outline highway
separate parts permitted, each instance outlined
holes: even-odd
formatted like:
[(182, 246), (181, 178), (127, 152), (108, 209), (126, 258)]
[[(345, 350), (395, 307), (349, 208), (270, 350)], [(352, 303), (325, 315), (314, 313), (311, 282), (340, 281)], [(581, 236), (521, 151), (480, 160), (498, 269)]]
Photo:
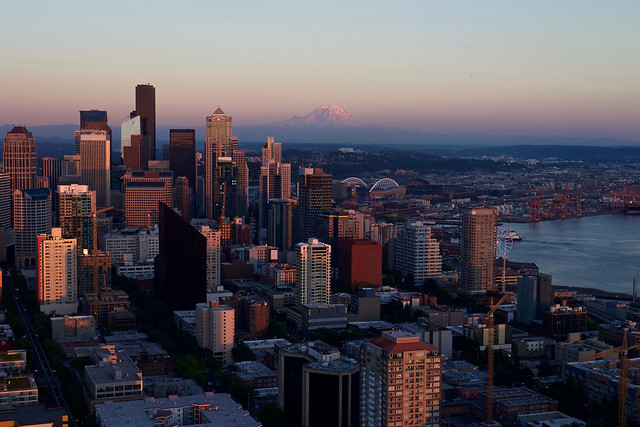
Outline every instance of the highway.
[(26, 337), (31, 341), (34, 350), (32, 364), (34, 378), (39, 386), (45, 386), (49, 397), (49, 402), (54, 403), (57, 407), (64, 408), (68, 415), (70, 425), (75, 426), (72, 414), (62, 392), (62, 389), (58, 378), (55, 374), (44, 351), (36, 333), (35, 332), (30, 318), (26, 309), (23, 304), (19, 290), (12, 277), (8, 274), (4, 272), (3, 284), (3, 288), (10, 291), (14, 300), (17, 311), (23, 322), (25, 329)]

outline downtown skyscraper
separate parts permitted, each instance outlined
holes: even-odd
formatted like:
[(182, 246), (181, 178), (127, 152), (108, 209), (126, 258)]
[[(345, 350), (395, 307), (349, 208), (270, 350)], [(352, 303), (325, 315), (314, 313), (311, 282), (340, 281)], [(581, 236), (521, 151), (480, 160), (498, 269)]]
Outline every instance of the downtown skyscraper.
[(111, 150), (111, 141), (107, 131), (89, 130), (80, 130), (76, 132), (76, 139), (80, 144), (80, 153), (81, 183), (96, 192), (96, 204), (98, 208), (104, 208), (110, 206), (111, 198), (111, 179), (110, 172)]
[(22, 189), (36, 188), (36, 174), (37, 168), (36, 145), (36, 141), (32, 134), (23, 126), (14, 126), (12, 130), (8, 132), (3, 144), (3, 162), (4, 172), (10, 173), (11, 179), (11, 192)]
[[(232, 118), (226, 115), (219, 106), (211, 116), (206, 117), (205, 173), (205, 215), (209, 218), (216, 219), (222, 215), (229, 216), (246, 216), (248, 198), (248, 170), (245, 154), (237, 150), (237, 137), (232, 136)], [(232, 203), (230, 207), (227, 202)], [(227, 214), (233, 211), (232, 215)]]
[(136, 86), (135, 93), (135, 111), (131, 117), (140, 116), (142, 135), (148, 136), (148, 160), (156, 160), (156, 108), (155, 87), (150, 84), (140, 84)]
[(332, 175), (324, 173), (322, 169), (312, 168), (300, 168), (299, 173), (298, 196), (298, 233), (297, 240), (303, 242), (318, 235), (318, 221), (321, 215), (332, 208)]
[(291, 195), (291, 167), (290, 163), (282, 163), (281, 147), (281, 143), (275, 143), (273, 137), (268, 137), (266, 142), (262, 147), (262, 165), (260, 170), (259, 187), (259, 228), (268, 228), (268, 223), (269, 199), (289, 199)]

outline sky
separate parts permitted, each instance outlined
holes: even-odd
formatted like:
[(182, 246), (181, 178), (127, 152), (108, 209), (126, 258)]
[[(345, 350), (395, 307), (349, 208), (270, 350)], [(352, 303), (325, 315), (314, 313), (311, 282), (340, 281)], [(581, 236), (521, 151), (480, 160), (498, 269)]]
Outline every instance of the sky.
[(108, 110), (111, 127), (118, 126), (134, 107), (134, 85), (149, 82), (156, 87), (158, 125), (200, 127), (219, 104), (234, 119), (234, 125), (253, 125), (284, 120), (295, 114), (304, 115), (323, 104), (337, 104), (365, 122), (447, 134), (473, 133), (612, 138), (640, 142), (640, 1), (581, 0), (357, 1), (184, 1), (30, 1), (0, 0), (0, 123), (35, 125), (78, 123), (78, 110), (96, 108)]

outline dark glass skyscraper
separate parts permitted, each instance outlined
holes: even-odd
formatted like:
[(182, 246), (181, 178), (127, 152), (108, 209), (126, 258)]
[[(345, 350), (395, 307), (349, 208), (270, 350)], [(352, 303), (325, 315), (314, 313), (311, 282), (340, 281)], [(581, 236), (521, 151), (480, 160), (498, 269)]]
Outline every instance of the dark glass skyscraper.
[(136, 85), (136, 104), (135, 115), (140, 116), (141, 120), (142, 134), (149, 136), (149, 160), (156, 160), (156, 122), (155, 99), (155, 88), (150, 84)]
[(322, 169), (312, 169), (308, 168), (299, 170), (298, 209), (298, 241), (305, 242), (310, 238), (317, 237), (318, 229), (318, 221), (321, 215), (326, 211), (330, 210), (332, 206), (332, 175), (324, 173)]
[(196, 171), (195, 148), (195, 129), (170, 129), (170, 169), (173, 173), (175, 178), (182, 176), (186, 177), (189, 183), (189, 187), (195, 190), (196, 186)]
[(207, 263), (206, 238), (179, 215), (164, 203), (159, 203), (159, 254), (155, 260), (155, 292), (158, 299), (166, 303), (173, 310), (194, 310), (197, 303), (206, 302), (206, 267)]

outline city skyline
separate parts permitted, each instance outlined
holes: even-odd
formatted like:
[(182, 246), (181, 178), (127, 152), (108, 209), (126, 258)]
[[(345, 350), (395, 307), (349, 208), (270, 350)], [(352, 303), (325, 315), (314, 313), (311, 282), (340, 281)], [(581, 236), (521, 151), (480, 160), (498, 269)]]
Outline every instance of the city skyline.
[[(127, 120), (135, 96), (134, 85), (149, 82), (157, 88), (157, 122), (159, 126), (198, 127), (219, 104), (242, 126), (277, 122), (306, 113), (323, 104), (337, 104), (367, 123), (448, 134), (483, 133), (499, 135), (566, 136), (640, 141), (636, 119), (640, 111), (640, 90), (634, 80), (640, 70), (637, 18), (640, 4), (619, 1), (614, 7), (594, 1), (536, 2), (535, 7), (504, 1), (474, 3), (407, 2), (400, 7), (378, 3), (303, 5), (281, 2), (274, 5), (253, 5), (251, 10), (230, 3), (219, 9), (199, 2), (187, 5), (159, 2), (150, 11), (146, 4), (83, 5), (82, 10), (92, 19), (78, 19), (79, 4), (71, 2), (62, 5), (6, 4), (0, 22), (1, 34), (13, 42), (2, 47), (4, 77), (0, 87), (5, 101), (0, 108), (0, 124), (22, 123), (28, 126), (76, 123), (78, 110), (98, 108), (109, 112), (112, 128)], [(18, 28), (19, 17), (30, 20), (28, 33)]]

